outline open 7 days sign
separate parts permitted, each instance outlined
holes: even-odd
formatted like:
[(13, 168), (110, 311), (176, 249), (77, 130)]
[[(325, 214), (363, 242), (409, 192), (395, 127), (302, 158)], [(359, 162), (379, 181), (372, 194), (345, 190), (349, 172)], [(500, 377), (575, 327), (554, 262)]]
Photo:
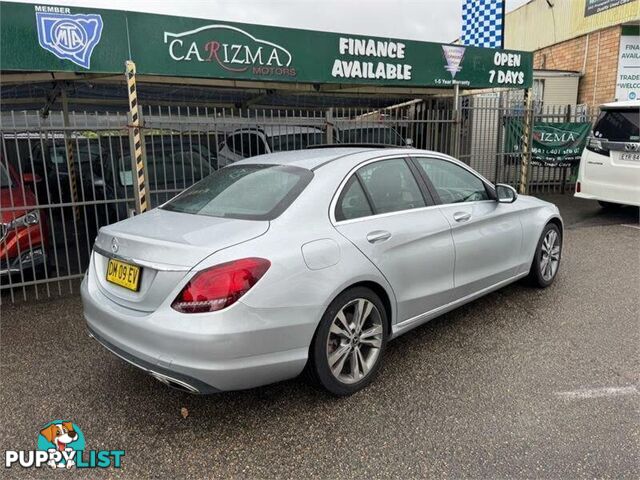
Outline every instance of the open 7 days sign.
[(0, 69), (4, 71), (72, 71), (116, 74), (122, 72), (125, 59), (136, 61), (138, 73), (169, 76), (306, 83), (311, 84), (382, 85), (420, 87), (446, 87), (457, 84), (467, 88), (505, 87), (526, 88), (532, 84), (532, 53), (393, 39), (244, 24), (134, 12), (18, 3), (2, 3), (3, 14), (0, 18)]

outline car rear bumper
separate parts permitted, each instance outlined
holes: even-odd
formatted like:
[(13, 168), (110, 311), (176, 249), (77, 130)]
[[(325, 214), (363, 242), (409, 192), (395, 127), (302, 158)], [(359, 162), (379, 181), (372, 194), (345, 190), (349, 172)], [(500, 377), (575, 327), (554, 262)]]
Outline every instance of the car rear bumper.
[(300, 308), (254, 309), (240, 302), (216, 314), (182, 314), (171, 309), (161, 307), (154, 313), (140, 312), (120, 306), (91, 286), (92, 279), (85, 276), (81, 288), (84, 315), (91, 336), (114, 354), (171, 386), (195, 393), (210, 393), (251, 388), (295, 377), (303, 370), (307, 360), (309, 345), (315, 329), (313, 314)]
[(581, 187), (583, 191), (574, 193), (574, 197), (579, 198), (625, 205), (636, 206), (640, 207), (640, 198), (638, 193), (634, 192), (628, 193), (628, 192), (618, 195), (610, 193), (606, 194), (593, 194), (584, 191), (584, 187)]
[(219, 392), (219, 390), (196, 379), (185, 375), (182, 375), (154, 364), (145, 361), (117, 347), (109, 342), (88, 326), (88, 334), (105, 348), (118, 357), (132, 365), (148, 373), (169, 386), (193, 393), (197, 393), (206, 394)]

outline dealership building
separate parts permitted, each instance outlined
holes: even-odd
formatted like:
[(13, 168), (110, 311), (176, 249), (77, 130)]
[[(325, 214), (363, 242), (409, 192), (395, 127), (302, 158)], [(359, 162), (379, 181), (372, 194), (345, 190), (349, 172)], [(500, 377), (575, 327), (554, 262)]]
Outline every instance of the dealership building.
[(596, 107), (605, 102), (640, 99), (640, 6), (637, 0), (531, 0), (519, 8), (507, 13), (505, 21), (505, 47), (534, 52), (534, 61), (536, 98), (548, 105), (581, 105)]
[[(161, 204), (210, 173), (237, 160), (259, 154), (339, 143), (411, 145), (450, 154), (471, 165), (492, 182), (510, 183), (524, 189), (528, 183), (558, 188), (565, 177), (525, 169), (519, 152), (505, 153), (504, 121), (531, 126), (533, 110), (522, 103), (533, 83), (533, 56), (531, 52), (371, 36), (228, 22), (208, 17), (194, 18), (70, 5), (45, 5), (0, 1), (0, 166), (10, 167), (13, 176), (29, 183), (34, 196), (22, 202), (41, 213), (41, 250), (50, 245), (44, 278), (28, 279), (21, 266), (33, 262), (33, 248), (0, 253), (0, 269), (14, 269), (16, 274), (0, 286), (0, 291), (27, 297), (25, 287), (43, 285), (47, 296), (83, 277), (97, 228)], [(0, 213), (20, 211), (25, 205), (0, 204)], [(520, 92), (513, 103), (498, 103), (507, 92)], [(480, 97), (492, 94), (493, 108)]]

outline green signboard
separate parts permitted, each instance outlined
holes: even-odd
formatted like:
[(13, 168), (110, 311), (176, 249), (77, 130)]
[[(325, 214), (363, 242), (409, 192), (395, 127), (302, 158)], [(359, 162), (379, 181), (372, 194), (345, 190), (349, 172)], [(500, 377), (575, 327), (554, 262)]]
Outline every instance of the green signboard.
[(532, 83), (532, 53), (424, 42), (254, 25), (132, 12), (0, 2), (2, 10), (0, 21), (0, 71), (62, 71), (108, 73), (122, 73), (125, 59), (131, 58), (136, 64), (138, 73), (178, 77), (193, 77), (321, 84), (325, 83), (419, 87), (449, 87), (457, 83), (463, 88), (529, 88)]
[[(544, 122), (536, 122), (533, 127), (532, 158), (533, 163), (550, 166), (567, 166), (579, 161), (591, 128), (591, 123), (585, 122), (552, 123)], [(508, 119), (505, 126), (505, 152), (519, 154), (522, 150), (523, 124), (522, 119)]]

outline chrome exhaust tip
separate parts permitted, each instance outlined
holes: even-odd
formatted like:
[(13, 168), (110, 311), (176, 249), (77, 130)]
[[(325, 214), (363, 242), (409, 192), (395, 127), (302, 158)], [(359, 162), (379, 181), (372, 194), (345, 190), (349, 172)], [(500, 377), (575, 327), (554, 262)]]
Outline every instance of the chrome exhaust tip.
[(199, 390), (191, 385), (185, 382), (163, 374), (150, 370), (147, 372), (157, 380), (166, 385), (172, 388), (190, 393), (200, 394)]

